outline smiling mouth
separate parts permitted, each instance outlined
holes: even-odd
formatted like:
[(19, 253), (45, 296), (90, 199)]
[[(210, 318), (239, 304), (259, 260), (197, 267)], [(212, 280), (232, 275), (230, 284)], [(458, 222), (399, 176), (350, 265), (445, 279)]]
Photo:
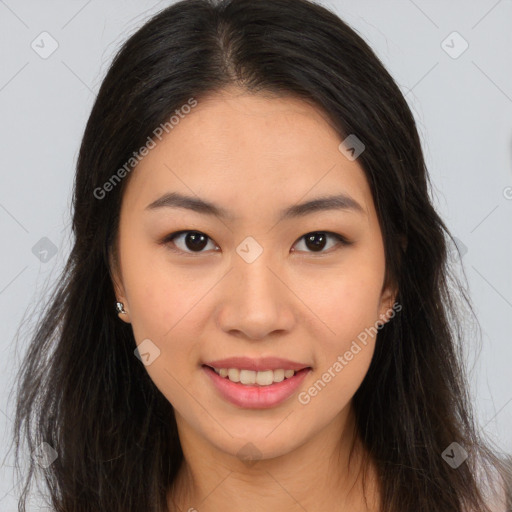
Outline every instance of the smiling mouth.
[(202, 365), (212, 369), (217, 375), (234, 383), (237, 383), (248, 386), (259, 386), (263, 387), (282, 382), (293, 377), (297, 374), (312, 369), (309, 367), (305, 367), (300, 370), (285, 369), (281, 369), (257, 371), (245, 369), (233, 368), (217, 368), (207, 365)]

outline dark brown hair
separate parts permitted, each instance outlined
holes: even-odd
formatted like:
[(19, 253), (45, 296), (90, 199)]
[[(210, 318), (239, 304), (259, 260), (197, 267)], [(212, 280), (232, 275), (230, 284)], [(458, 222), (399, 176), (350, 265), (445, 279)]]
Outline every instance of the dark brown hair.
[[(367, 147), (358, 159), (371, 188), (384, 239), (388, 277), (396, 280), (402, 312), (380, 330), (371, 367), (353, 399), (359, 436), (379, 471), (382, 512), (457, 512), (486, 510), (475, 474), (478, 459), (504, 471), (497, 457), (483, 444), (472, 417), (461, 350), (464, 338), (458, 320), (458, 296), (466, 300), (462, 288), (451, 289), (447, 254), (451, 236), (432, 205), (427, 171), (413, 114), (396, 84), (366, 42), (336, 15), (320, 5), (304, 0), (183, 0), (159, 12), (123, 44), (103, 81), (84, 132), (77, 165), (73, 204), (73, 247), (62, 275), (46, 305), (20, 369), (15, 424), (16, 455), (23, 435), (31, 452), (46, 441), (59, 455), (43, 473), (56, 512), (164, 512), (166, 497), (183, 459), (172, 407), (134, 355), (135, 341), (131, 327), (117, 318), (109, 261), (117, 231), (122, 194), (129, 176), (100, 200), (94, 195), (173, 112), (192, 97), (199, 101), (206, 95), (234, 84), (254, 93), (270, 93), (300, 97), (327, 113), (341, 140), (354, 133)], [(472, 456), (455, 471), (440, 454), (455, 441)], [(32, 461), (19, 507), (25, 511), (25, 499), (33, 474), (41, 469)]]

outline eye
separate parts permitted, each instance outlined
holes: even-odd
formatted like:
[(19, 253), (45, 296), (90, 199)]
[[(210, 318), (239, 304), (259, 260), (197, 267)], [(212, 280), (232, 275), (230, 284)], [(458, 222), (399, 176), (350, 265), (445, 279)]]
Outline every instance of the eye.
[(163, 243), (167, 245), (171, 244), (178, 247), (178, 249), (170, 248), (176, 252), (182, 252), (190, 254), (204, 252), (203, 250), (207, 245), (207, 241), (211, 239), (206, 234), (196, 231), (180, 231), (170, 235), (163, 240)]
[[(298, 242), (304, 241), (304, 246), (308, 249), (306, 252), (322, 252), (324, 253), (329, 251), (323, 251), (329, 238), (336, 240), (340, 244), (344, 246), (351, 245), (352, 242), (350, 242), (342, 236), (335, 233), (318, 231), (306, 234), (301, 237)], [(292, 252), (297, 249), (292, 248)], [(329, 249), (333, 247), (332, 244)]]
[[(189, 254), (206, 252), (202, 250), (208, 245), (210, 239), (214, 249), (218, 249), (218, 246), (204, 233), (197, 231), (185, 231), (187, 230), (173, 233), (165, 238), (162, 243), (166, 245), (171, 245), (171, 250), (182, 253)], [(324, 250), (329, 239), (333, 239), (343, 246), (347, 246), (352, 244), (346, 238), (338, 234), (324, 231), (306, 233), (295, 243), (303, 242), (306, 248), (305, 252), (322, 253), (329, 252)], [(333, 244), (327, 249), (330, 249), (337, 244)], [(293, 252), (298, 250), (292, 247)]]

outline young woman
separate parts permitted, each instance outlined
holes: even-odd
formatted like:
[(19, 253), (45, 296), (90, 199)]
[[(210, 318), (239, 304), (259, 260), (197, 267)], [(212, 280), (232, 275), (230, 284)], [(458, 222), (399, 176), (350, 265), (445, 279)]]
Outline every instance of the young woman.
[(483, 442), (473, 422), (461, 356), (457, 305), (447, 264), (449, 233), (430, 202), (428, 177), (413, 116), (397, 86), (368, 45), (331, 11), (305, 0), (184, 0), (160, 12), (125, 42), (103, 81), (83, 137), (75, 179), (73, 223), (74, 244), (66, 268), (33, 339), (20, 373), (16, 429), (17, 452), (23, 435), (34, 458), (20, 504), (22, 511), (33, 474), (44, 475), (55, 511), (61, 512), (281, 511), (420, 512), (505, 511), (506, 468)]

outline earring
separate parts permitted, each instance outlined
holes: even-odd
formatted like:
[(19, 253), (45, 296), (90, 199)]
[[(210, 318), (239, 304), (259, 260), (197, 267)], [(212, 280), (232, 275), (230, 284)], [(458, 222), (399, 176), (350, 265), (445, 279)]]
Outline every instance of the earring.
[(127, 313), (124, 309), (124, 304), (121, 302), (116, 302), (116, 309), (118, 313), (123, 314), (127, 314)]

